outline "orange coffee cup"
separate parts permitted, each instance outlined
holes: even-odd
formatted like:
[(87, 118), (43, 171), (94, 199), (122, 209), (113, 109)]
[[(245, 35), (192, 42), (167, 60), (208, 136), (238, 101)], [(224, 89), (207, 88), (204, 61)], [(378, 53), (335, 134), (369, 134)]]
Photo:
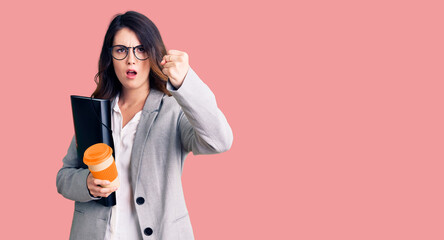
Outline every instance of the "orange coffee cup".
[(89, 147), (84, 153), (83, 161), (88, 167), (90, 171), (94, 178), (102, 180), (108, 180), (111, 184), (102, 186), (107, 188), (112, 187), (120, 187), (116, 165), (112, 153), (113, 151), (111, 147), (104, 143), (98, 143)]

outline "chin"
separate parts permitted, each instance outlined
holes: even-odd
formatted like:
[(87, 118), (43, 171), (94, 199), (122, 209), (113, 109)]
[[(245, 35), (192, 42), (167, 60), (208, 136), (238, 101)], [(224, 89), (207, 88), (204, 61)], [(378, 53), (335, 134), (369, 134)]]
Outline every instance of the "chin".
[(125, 83), (126, 84), (122, 84), (123, 88), (130, 90), (139, 89), (145, 86), (149, 86), (150, 85), (146, 85), (145, 82), (136, 81), (138, 80), (136, 79), (129, 79), (131, 80), (126, 80)]

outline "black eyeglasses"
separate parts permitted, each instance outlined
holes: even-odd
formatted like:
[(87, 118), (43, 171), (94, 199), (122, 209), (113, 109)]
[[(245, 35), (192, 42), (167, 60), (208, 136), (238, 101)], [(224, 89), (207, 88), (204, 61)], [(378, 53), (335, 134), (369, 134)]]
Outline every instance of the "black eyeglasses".
[(135, 57), (140, 60), (144, 60), (148, 59), (148, 54), (144, 47), (141, 45), (139, 45), (135, 47), (127, 47), (123, 45), (115, 45), (110, 48), (111, 53), (113, 58), (117, 60), (122, 60), (126, 58), (128, 56), (129, 50), (130, 49), (132, 48)]

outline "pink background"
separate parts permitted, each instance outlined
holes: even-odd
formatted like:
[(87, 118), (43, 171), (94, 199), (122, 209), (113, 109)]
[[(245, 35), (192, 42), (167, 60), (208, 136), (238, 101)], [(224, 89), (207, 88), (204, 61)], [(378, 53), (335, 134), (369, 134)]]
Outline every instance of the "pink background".
[(158, 27), (168, 48), (188, 52), (192, 67), (213, 91), (234, 132), (234, 144), (229, 152), (218, 155), (187, 157), (182, 181), (196, 239), (426, 239), (444, 239), (443, 157), (444, 18), (442, 1), (238, 1), (89, 1), (79, 2), (51, 1), (12, 1), (5, 6), (2, 2), (0, 18), (1, 70), (1, 172), (0, 239), (68, 239), (74, 204), (57, 193), (55, 182), (73, 132), (69, 95), (89, 95), (93, 90), (100, 48), (108, 25), (114, 15), (129, 10), (139, 11), (147, 15)]

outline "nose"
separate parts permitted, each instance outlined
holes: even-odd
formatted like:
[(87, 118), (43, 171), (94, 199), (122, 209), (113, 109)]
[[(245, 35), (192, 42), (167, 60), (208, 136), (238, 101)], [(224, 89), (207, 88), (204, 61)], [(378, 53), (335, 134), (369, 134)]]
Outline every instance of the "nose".
[(133, 48), (129, 48), (128, 53), (127, 59), (127, 63), (128, 65), (135, 64), (136, 60), (136, 58), (134, 54)]

